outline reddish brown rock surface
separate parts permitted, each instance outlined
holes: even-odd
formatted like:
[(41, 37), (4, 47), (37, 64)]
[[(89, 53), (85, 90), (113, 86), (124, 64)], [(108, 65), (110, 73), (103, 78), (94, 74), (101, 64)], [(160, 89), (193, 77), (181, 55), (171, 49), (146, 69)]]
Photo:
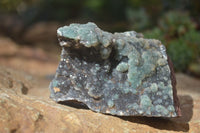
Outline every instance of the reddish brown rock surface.
[(116, 133), (153, 132), (151, 133), (160, 132), (191, 132), (198, 133), (200, 128), (200, 80), (181, 74), (176, 74), (177, 80), (177, 89), (183, 117), (170, 119), (141, 117), (119, 117), (92, 112), (91, 110), (85, 109), (79, 109), (64, 105), (58, 104), (49, 99), (49, 91), (48, 86), (50, 81), (49, 77), (55, 73), (59, 57), (58, 59), (52, 58), (52, 54), (39, 49), (39, 54), (35, 54), (36, 50), (35, 48), (25, 47), (18, 47), (12, 40), (5, 38), (0, 38), (0, 133), (32, 133), (36, 132), (55, 133), (76, 132), (84, 133), (93, 132), (104, 133), (111, 132)]

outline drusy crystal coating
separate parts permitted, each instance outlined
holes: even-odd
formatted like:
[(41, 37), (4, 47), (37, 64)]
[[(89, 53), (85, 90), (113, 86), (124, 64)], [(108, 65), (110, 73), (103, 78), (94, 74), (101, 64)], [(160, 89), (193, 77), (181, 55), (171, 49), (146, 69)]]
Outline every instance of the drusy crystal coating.
[(126, 116), (131, 116), (135, 115), (140, 116), (171, 117), (175, 117), (180, 116), (180, 111), (175, 86), (175, 80), (172, 68), (169, 64), (169, 60), (166, 53), (165, 46), (162, 45), (160, 41), (152, 39), (144, 39), (141, 34), (139, 34), (134, 31), (130, 31), (122, 33), (113, 33), (106, 32), (97, 27), (94, 23), (90, 22), (86, 24), (72, 24), (62, 27), (57, 30), (58, 39), (61, 47), (62, 47), (61, 60), (57, 69), (55, 77), (50, 84), (51, 98), (57, 102), (68, 101), (77, 101), (85, 104), (93, 111), (115, 115)]

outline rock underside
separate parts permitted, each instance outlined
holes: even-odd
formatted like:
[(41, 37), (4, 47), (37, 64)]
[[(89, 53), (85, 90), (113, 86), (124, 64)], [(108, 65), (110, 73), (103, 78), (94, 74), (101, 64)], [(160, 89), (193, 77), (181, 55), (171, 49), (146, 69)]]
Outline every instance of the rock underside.
[(176, 94), (175, 81), (172, 68), (169, 64), (169, 60), (166, 54), (165, 48), (160, 41), (152, 39), (146, 39), (142, 38), (142, 35), (132, 31), (121, 33), (116, 33), (112, 34), (108, 32), (103, 31), (93, 23), (88, 23), (86, 24), (73, 24), (59, 28), (57, 31), (59, 41), (62, 48), (61, 60), (57, 69), (55, 77), (50, 84), (51, 98), (57, 102), (70, 101), (77, 101), (85, 104), (93, 111), (115, 115), (126, 116), (130, 116), (134, 115), (141, 116), (170, 117), (175, 117), (180, 116), (180, 111), (177, 96)]

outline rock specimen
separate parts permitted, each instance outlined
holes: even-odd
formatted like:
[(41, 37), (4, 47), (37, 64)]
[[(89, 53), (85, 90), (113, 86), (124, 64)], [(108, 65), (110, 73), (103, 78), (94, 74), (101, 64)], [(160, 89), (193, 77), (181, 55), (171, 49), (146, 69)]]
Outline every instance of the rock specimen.
[(51, 98), (57, 102), (68, 101), (77, 101), (85, 104), (93, 111), (115, 115), (126, 116), (131, 116), (135, 115), (140, 116), (169, 117), (176, 117), (181, 115), (175, 86), (176, 84), (171, 64), (166, 54), (165, 48), (160, 41), (152, 39), (144, 39), (141, 34), (132, 31), (121, 33), (111, 33), (103, 31), (94, 24), (90, 22), (86, 24), (73, 24), (59, 28), (57, 32), (59, 42), (62, 48), (61, 59), (55, 77), (50, 84)]

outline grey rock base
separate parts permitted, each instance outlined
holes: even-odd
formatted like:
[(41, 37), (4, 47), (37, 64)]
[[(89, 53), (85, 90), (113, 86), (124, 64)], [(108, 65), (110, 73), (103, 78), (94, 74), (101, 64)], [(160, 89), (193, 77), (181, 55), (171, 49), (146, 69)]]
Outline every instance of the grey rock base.
[(115, 115), (126, 116), (141, 116), (164, 117), (176, 117), (181, 115), (175, 86), (175, 79), (173, 75), (173, 71), (168, 59), (165, 48), (160, 41), (152, 39), (145, 39), (139, 34), (133, 31), (112, 34), (101, 30), (93, 23), (88, 23), (86, 24), (73, 24), (59, 28), (57, 31), (60, 44), (62, 48), (61, 60), (57, 69), (55, 77), (50, 84), (51, 98), (57, 102), (74, 100), (85, 104), (93, 111)]

